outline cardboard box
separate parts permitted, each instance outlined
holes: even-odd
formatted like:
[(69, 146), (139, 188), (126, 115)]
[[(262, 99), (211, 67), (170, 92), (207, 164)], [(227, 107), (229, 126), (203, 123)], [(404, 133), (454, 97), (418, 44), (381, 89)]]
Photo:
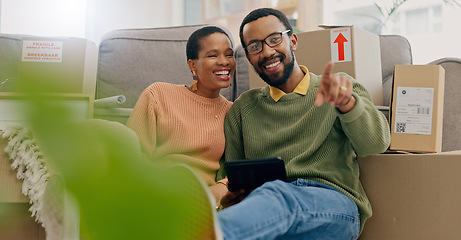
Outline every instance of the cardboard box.
[(390, 119), (391, 129), (391, 140), (390, 149), (395, 150), (403, 150), (413, 152), (441, 152), (442, 147), (443, 113), (444, 93), (445, 71), (440, 65), (396, 65), (394, 71), (393, 91), (392, 95)]
[[(4, 150), (8, 144), (7, 140), (0, 136), (0, 235), (0, 239), (19, 240), (43, 240), (47, 239), (46, 232), (41, 223), (36, 221), (36, 216), (32, 216), (32, 212), (29, 210), (31, 206), (29, 197), (22, 194), (22, 186), (23, 180), (17, 179), (17, 170), (11, 169), (12, 161)], [(46, 188), (40, 209), (43, 212), (52, 212), (53, 216), (45, 216), (42, 220), (47, 222), (50, 227), (51, 239), (79, 239), (80, 217), (73, 198), (64, 191), (58, 188), (64, 185), (62, 177), (58, 174), (53, 174), (48, 179)]]
[[(373, 98), (374, 105), (381, 106), (383, 102), (381, 59), (379, 36), (374, 34), (352, 26), (336, 27), (313, 31), (297, 33), (298, 39), (298, 46), (295, 54), (297, 61), (300, 65), (305, 65), (314, 74), (321, 75), (327, 63), (332, 60), (335, 63), (334, 72), (344, 72), (353, 77), (367, 89)], [(250, 89), (259, 86), (264, 86), (264, 82), (259, 77), (255, 71), (250, 71)], [(251, 70), (254, 67), (250, 66)]]
[[(94, 94), (76, 93), (65, 93), (61, 94), (55, 93), (49, 93), (42, 96), (41, 99), (54, 106), (61, 106), (73, 110), (68, 112), (68, 119), (75, 121), (90, 119), (93, 115), (94, 105)], [(4, 92), (0, 92), (0, 131), (12, 124), (22, 124), (27, 125), (29, 116), (26, 114), (28, 110), (28, 105), (25, 101), (25, 95), (17, 93)]]
[(437, 239), (458, 239), (461, 235), (461, 229), (458, 225), (461, 221), (461, 208), (459, 204), (461, 200), (461, 191), (457, 191), (461, 186), (461, 175), (459, 171), (461, 167), (461, 150), (456, 152), (421, 154), (381, 154), (357, 158), (360, 166), (360, 178), (372, 206), (373, 215), (366, 223), (363, 231), (360, 240), (391, 240), (414, 239), (422, 240)]
[[(42, 225), (35, 221), (35, 217), (31, 217), (31, 213), (27, 209), (31, 206), (27, 203), (6, 203), (0, 202), (0, 210), (2, 214), (0, 214), (0, 233), (1, 239), (10, 240), (43, 240), (47, 239), (46, 232)], [(47, 238), (52, 240), (53, 238)]]
[(0, 136), (0, 233), (1, 239), (28, 240), (45, 240), (46, 236), (44, 228), (39, 223), (35, 222), (35, 217), (31, 217), (31, 212), (28, 210), (30, 206), (28, 198), (22, 194), (22, 181), (18, 180), (16, 176), (17, 171), (11, 169), (11, 164), (12, 162), (4, 151), (7, 145), (7, 140)]
[(26, 87), (31, 82), (39, 81), (39, 86), (44, 86), (40, 91), (56, 93), (86, 93), (94, 96), (95, 92), (97, 68), (98, 49), (96, 45), (89, 40), (78, 38), (56, 38), (34, 37), (23, 37), (21, 43), (21, 55), (18, 67), (18, 86), (26, 83)]
[(28, 203), (28, 198), (22, 194), (22, 181), (18, 180), (16, 176), (18, 171), (11, 169), (12, 160), (9, 159), (8, 154), (4, 150), (8, 144), (7, 140), (0, 136), (0, 202), (21, 203)]
[(16, 176), (16, 170), (11, 170), (11, 164), (12, 162), (4, 151), (7, 145), (7, 140), (0, 136), (0, 236), (4, 239), (15, 239), (20, 240), (45, 239), (45, 232), (42, 226), (35, 221), (28, 209), (30, 207), (29, 200), (26, 196), (22, 194), (22, 181), (18, 180)]

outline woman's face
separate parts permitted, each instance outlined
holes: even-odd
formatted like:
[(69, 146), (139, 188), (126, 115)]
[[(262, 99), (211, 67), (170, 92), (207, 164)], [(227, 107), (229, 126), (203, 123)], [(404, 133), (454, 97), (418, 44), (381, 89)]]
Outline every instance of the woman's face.
[(220, 89), (229, 87), (233, 78), (235, 67), (234, 53), (230, 41), (226, 35), (221, 33), (214, 33), (199, 40), (200, 49), (198, 52), (198, 59), (189, 60), (189, 65), (192, 71), (195, 71), (198, 80), (196, 93), (202, 96), (209, 97), (218, 97)]

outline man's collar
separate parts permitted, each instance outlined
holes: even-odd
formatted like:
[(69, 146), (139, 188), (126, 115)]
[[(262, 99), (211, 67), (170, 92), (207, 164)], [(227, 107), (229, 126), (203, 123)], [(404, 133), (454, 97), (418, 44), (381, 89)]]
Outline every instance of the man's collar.
[[(307, 92), (309, 87), (310, 81), (310, 77), (309, 73), (308, 68), (302, 65), (299, 65), (300, 68), (304, 74), (305, 74), (303, 78), (294, 90), (293, 92), (303, 95), (306, 95)], [(277, 103), (286, 93), (281, 90), (278, 88), (271, 86), (269, 86), (270, 90), (270, 95)]]

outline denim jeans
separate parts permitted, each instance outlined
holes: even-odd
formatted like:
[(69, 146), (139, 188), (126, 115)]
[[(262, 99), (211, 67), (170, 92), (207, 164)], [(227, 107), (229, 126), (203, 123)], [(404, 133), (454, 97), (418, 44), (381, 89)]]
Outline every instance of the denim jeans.
[(358, 209), (354, 201), (349, 197), (330, 186), (306, 179), (299, 179), (292, 182), (284, 182), (279, 180), (268, 182), (257, 188), (241, 202), (218, 212), (218, 219), (224, 235), (224, 239), (234, 239), (238, 240), (249, 239), (261, 239), (265, 240), (276, 239), (320, 239), (325, 240), (330, 239), (334, 240), (343, 239), (357, 239), (360, 229), (360, 221)]

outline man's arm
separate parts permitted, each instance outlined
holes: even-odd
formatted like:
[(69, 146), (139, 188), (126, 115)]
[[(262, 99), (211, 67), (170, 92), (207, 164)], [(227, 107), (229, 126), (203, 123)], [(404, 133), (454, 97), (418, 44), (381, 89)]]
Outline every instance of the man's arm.
[(384, 115), (376, 109), (367, 90), (348, 75), (332, 73), (334, 63), (330, 62), (326, 66), (320, 81), (319, 88), (315, 95), (315, 105), (320, 106), (325, 103), (327, 103), (337, 108), (343, 130), (350, 140), (355, 150), (358, 155), (365, 155), (381, 153), (388, 149), (390, 142), (390, 134), (389, 125)]
[(361, 156), (382, 153), (388, 149), (390, 142), (390, 133), (389, 124), (383, 113), (377, 110), (372, 101), (371, 97), (366, 88), (354, 80), (353, 87), (353, 91), (352, 95), (356, 100), (354, 107), (351, 110), (343, 114), (338, 108), (338, 114), (343, 130), (350, 140), (353, 147), (356, 153)]
[[(217, 180), (225, 179), (226, 175), (224, 168), (224, 162), (231, 160), (244, 159), (245, 157), (243, 144), (242, 129), (242, 116), (240, 108), (241, 101), (237, 100), (232, 106), (229, 110), (226, 116), (224, 123), (224, 129), (226, 141), (226, 146), (225, 150), (224, 157), (220, 162), (220, 168), (217, 173)], [(219, 201), (219, 209), (225, 208), (233, 205), (239, 202), (245, 198), (249, 193), (242, 189), (240, 191), (232, 192), (227, 191), (227, 193), (223, 195)]]
[(240, 109), (239, 105), (239, 101), (236, 101), (229, 110), (226, 116), (224, 123), (225, 142), (225, 146), (224, 159), (221, 159), (220, 164), (220, 168), (217, 174), (217, 180), (223, 179), (226, 175), (224, 168), (224, 161), (243, 159), (245, 158), (243, 143), (242, 130), (242, 121)]

